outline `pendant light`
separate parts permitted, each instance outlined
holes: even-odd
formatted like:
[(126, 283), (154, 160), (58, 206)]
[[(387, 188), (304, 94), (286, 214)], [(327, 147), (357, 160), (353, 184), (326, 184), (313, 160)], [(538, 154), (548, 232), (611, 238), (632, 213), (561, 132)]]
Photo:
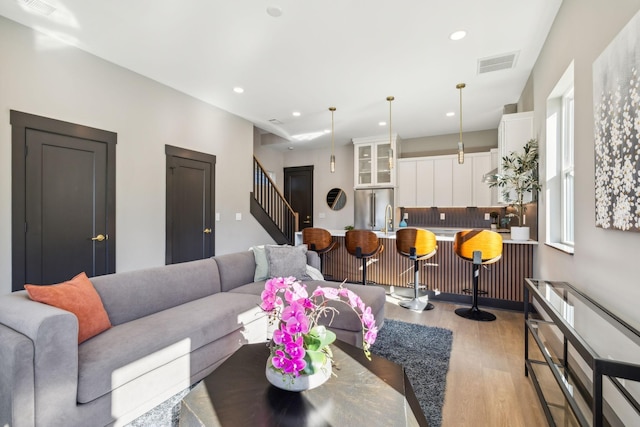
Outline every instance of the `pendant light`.
[(391, 104), (394, 99), (395, 99), (394, 96), (389, 96), (385, 99), (389, 102), (389, 142), (390, 146), (388, 155), (389, 163), (389, 170), (393, 169), (393, 158), (394, 152), (393, 153), (392, 131), (392, 117)]
[(330, 167), (330, 171), (331, 173), (335, 173), (335, 165), (334, 144), (334, 113), (337, 109), (334, 107), (329, 107), (329, 111), (331, 111), (331, 146)]
[(460, 114), (459, 112), (460, 120), (459, 138), (458, 147), (458, 164), (464, 164), (464, 146), (462, 136), (462, 89), (466, 87), (466, 83), (460, 83), (455, 86), (460, 91)]

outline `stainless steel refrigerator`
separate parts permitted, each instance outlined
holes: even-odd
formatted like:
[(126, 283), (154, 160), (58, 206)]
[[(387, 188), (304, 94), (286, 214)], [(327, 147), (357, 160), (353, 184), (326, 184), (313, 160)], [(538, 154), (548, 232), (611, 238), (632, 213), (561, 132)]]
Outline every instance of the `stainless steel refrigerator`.
[(355, 190), (354, 225), (356, 229), (384, 230), (385, 226), (385, 212), (387, 217), (391, 221), (390, 226), (393, 227), (394, 223), (393, 215), (394, 211), (394, 188), (376, 188), (374, 189), (359, 189)]

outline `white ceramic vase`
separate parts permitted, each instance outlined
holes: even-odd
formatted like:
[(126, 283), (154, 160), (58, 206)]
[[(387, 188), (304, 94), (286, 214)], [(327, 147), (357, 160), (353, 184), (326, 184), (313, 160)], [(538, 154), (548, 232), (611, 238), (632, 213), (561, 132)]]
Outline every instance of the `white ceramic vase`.
[(525, 241), (529, 240), (530, 234), (530, 227), (522, 227), (512, 226), (511, 229), (511, 240), (518, 241)]
[(298, 392), (315, 388), (326, 382), (332, 376), (332, 369), (331, 360), (327, 357), (322, 367), (315, 373), (311, 375), (301, 374), (296, 377), (288, 374), (284, 374), (274, 368), (271, 363), (271, 357), (267, 360), (265, 373), (268, 381), (274, 386), (284, 390)]

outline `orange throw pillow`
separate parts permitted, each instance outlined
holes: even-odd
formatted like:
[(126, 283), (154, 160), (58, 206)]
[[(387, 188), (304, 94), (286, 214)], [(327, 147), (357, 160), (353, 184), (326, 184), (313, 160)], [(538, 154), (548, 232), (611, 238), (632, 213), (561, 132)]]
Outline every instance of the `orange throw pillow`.
[(73, 313), (78, 319), (79, 327), (78, 344), (110, 328), (111, 324), (100, 297), (85, 272), (79, 274), (69, 281), (58, 284), (41, 286), (28, 284), (24, 286), (32, 300), (47, 304)]

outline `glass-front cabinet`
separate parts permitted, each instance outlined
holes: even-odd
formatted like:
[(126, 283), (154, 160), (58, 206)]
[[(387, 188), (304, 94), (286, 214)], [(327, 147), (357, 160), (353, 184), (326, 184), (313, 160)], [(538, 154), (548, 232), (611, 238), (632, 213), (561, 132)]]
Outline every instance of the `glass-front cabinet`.
[(368, 138), (354, 138), (354, 182), (356, 187), (395, 186), (396, 182), (395, 175), (396, 161), (399, 154), (396, 141), (397, 137), (393, 135), (390, 142), (389, 138), (378, 137)]
[(629, 324), (568, 283), (533, 279), (525, 279), (524, 291), (525, 333), (525, 375), (530, 375), (550, 426), (640, 426), (640, 331)]

